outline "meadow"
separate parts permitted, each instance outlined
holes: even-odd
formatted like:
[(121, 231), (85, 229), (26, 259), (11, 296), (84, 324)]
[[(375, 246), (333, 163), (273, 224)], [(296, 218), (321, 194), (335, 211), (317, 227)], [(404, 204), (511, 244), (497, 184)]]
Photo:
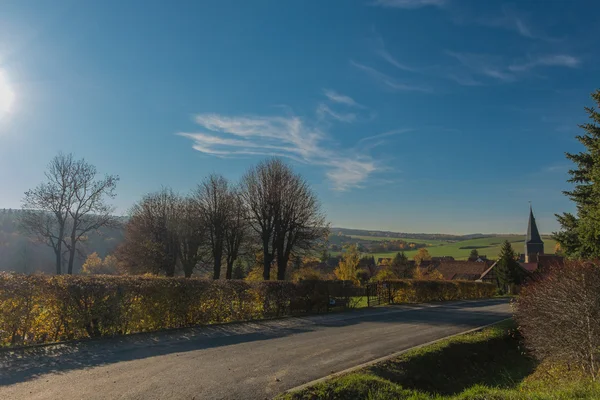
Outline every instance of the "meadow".
[[(476, 248), (480, 255), (484, 255), (491, 259), (496, 259), (499, 255), (502, 244), (505, 240), (509, 241), (516, 253), (522, 253), (524, 246), (524, 235), (498, 235), (489, 237), (457, 241), (431, 240), (407, 238), (401, 239), (407, 242), (422, 243), (427, 244), (427, 249), (431, 256), (451, 256), (458, 260), (464, 260), (468, 258), (472, 250)], [(549, 235), (543, 235), (546, 255), (555, 253), (555, 246), (556, 242)], [(379, 241), (389, 239), (380, 237), (368, 236), (351, 236), (357, 239)], [(375, 259), (382, 257), (393, 257), (398, 252), (392, 251), (393, 252), (373, 253)], [(416, 250), (408, 250), (404, 252), (410, 259), (416, 254)]]

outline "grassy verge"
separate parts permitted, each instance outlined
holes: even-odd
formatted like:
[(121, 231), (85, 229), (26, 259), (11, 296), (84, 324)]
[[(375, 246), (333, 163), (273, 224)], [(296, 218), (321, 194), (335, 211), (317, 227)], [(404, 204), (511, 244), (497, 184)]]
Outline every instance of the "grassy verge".
[(600, 398), (600, 385), (585, 378), (579, 372), (555, 366), (539, 365), (525, 354), (520, 345), (520, 338), (511, 320), (475, 333), (459, 336), (408, 352), (398, 358), (368, 367), (356, 373), (352, 373), (314, 386), (299, 392), (281, 395), (279, 400), (354, 399), (384, 400), (391, 399), (465, 399), (581, 399)]

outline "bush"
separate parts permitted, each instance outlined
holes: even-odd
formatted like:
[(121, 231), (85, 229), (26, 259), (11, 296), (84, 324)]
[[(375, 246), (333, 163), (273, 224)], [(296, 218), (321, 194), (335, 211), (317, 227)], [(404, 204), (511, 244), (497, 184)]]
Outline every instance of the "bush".
[[(289, 281), (210, 280), (191, 278), (172, 278), (149, 276), (67, 275), (53, 276), (0, 273), (0, 346), (43, 343), (74, 339), (119, 335), (208, 324), (276, 317), (303, 313), (326, 312), (332, 309), (344, 309), (356, 306), (357, 300), (366, 296), (365, 288), (355, 286), (352, 281), (304, 280), (296, 283)], [(484, 289), (491, 285), (473, 282), (405, 281), (393, 281), (387, 286), (394, 289), (394, 300), (413, 302), (466, 298), (489, 297)]]
[[(329, 297), (348, 298), (355, 295), (355, 289), (351, 283), (340, 281), (322, 281), (308, 280), (295, 283), (287, 281), (268, 281), (214, 280), (171, 278), (148, 276), (109, 276), (103, 275), (81, 276), (61, 276), (25, 275), (1, 273), (0, 278), (0, 345), (13, 345), (51, 342), (73, 339), (108, 336), (208, 324), (283, 316), (297, 313), (324, 312), (329, 311)], [(344, 308), (350, 307), (350, 301), (341, 303)]]
[(516, 318), (528, 349), (539, 359), (579, 365), (594, 378), (598, 376), (600, 369), (600, 268), (597, 262), (569, 261), (562, 267), (553, 267), (544, 275), (524, 286), (516, 303)]
[(383, 297), (389, 297), (393, 303), (418, 303), (436, 301), (443, 301), (486, 298), (493, 297), (496, 291), (496, 287), (492, 284), (472, 281), (452, 281), (430, 280), (391, 280), (385, 281), (381, 289), (389, 293)]

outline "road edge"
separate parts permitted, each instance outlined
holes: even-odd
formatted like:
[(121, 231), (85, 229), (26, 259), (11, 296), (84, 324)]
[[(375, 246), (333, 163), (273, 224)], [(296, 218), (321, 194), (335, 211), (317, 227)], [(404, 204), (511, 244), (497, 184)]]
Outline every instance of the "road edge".
[(479, 331), (491, 326), (513, 319), (513, 317), (509, 317), (495, 322), (451, 335), (447, 336), (425, 343), (402, 350), (383, 357), (378, 358), (358, 365), (326, 376), (303, 384), (287, 390), (280, 394), (297, 392), (320, 383), (325, 382), (338, 377), (370, 366), (382, 362), (395, 358), (409, 351), (434, 344), (441, 341), (455, 337)]

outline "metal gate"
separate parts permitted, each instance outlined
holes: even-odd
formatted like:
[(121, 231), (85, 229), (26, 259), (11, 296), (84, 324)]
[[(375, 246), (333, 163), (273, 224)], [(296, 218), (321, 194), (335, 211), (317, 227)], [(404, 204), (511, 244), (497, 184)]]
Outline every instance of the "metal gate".
[(391, 303), (391, 293), (390, 288), (388, 283), (384, 282), (374, 282), (366, 284), (366, 289), (369, 307), (378, 305), (387, 304)]

